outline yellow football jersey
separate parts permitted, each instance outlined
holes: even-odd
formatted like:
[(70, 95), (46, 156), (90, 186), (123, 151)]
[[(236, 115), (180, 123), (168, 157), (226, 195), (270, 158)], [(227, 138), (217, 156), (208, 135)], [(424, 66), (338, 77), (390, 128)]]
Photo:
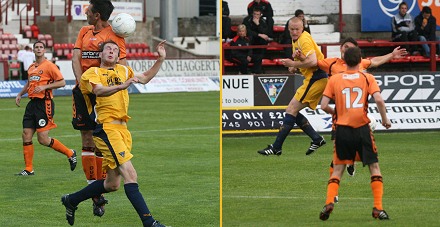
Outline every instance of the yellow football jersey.
[[(300, 50), (306, 57), (310, 55), (311, 54), (315, 53), (318, 61), (324, 59), (324, 56), (316, 43), (308, 32), (304, 31), (299, 37), (297, 41), (292, 41), (292, 51), (295, 52), (296, 50)], [(302, 74), (305, 78), (305, 80), (309, 80), (312, 76), (313, 74), (318, 68), (316, 65), (315, 67), (305, 68), (300, 68), (301, 75)], [(295, 60), (299, 61), (300, 60), (296, 58), (293, 60)]]
[[(116, 64), (115, 68), (111, 69), (92, 67), (85, 72), (83, 74), (81, 78), (80, 87), (83, 94), (91, 94), (93, 89), (92, 84), (105, 86), (109, 87), (118, 85), (123, 83), (134, 76), (133, 70), (129, 67), (118, 64)], [(99, 124), (111, 122), (115, 120), (119, 120), (128, 121), (129, 118), (128, 113), (129, 97), (127, 89), (116, 92), (116, 93), (110, 96), (104, 97), (96, 97), (96, 105), (95, 107), (96, 117), (95, 121)]]

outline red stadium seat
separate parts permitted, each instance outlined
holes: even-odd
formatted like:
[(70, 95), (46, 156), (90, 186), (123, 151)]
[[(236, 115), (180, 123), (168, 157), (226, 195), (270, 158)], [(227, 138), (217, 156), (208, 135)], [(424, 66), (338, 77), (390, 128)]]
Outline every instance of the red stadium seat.
[(9, 47), (8, 47), (10, 51), (10, 52), (12, 55), (16, 55), (19, 49), (17, 44), (9, 44)]
[(129, 60), (131, 60), (135, 58), (134, 53), (126, 53), (126, 58)]
[(430, 62), (430, 58), (429, 58), (422, 56), (410, 56), (411, 62), (419, 63), (422, 62)]
[(396, 59), (392, 59), (391, 58), (390, 63), (406, 63), (411, 61), (411, 58), (408, 56), (404, 56), (406, 57)]
[[(141, 53), (142, 51), (139, 47), (140, 46), (139, 43), (131, 43), (129, 48), (132, 54), (133, 53)], [(139, 48), (139, 50), (137, 49)]]
[(9, 44), (9, 34), (2, 34), (0, 37), (2, 42), (0, 44)]
[(25, 38), (32, 38), (32, 31), (30, 26), (29, 25), (25, 25), (27, 26), (24, 26), (23, 30), (23, 34)]
[(53, 41), (54, 43), (53, 37), (49, 34), (45, 34), (46, 46), (48, 48), (52, 48), (53, 46)]
[(273, 31), (276, 32), (284, 32), (285, 28), (285, 26), (273, 26)]
[(3, 54), (7, 54), (7, 55), (11, 54), (9, 47), (9, 44), (3, 44), (2, 43), (1, 48)]
[(58, 43), (55, 43), (53, 47), (55, 57), (56, 56), (60, 57), (64, 54), (63, 53), (62, 45)]
[(10, 34), (9, 37), (9, 44), (18, 44), (18, 41), (16, 37), (14, 36), (16, 35)]
[(285, 50), (281, 47), (275, 47), (275, 45), (279, 45), (280, 44), (274, 41), (273, 41), (268, 43), (268, 47), (265, 49), (272, 51), (282, 51)]
[(14, 60), (12, 61), (13, 60), (9, 61), (9, 80), (15, 79), (20, 80), (22, 79), (20, 63), (17, 61)]
[(74, 44), (73, 43), (70, 43), (66, 44), (63, 48), (63, 55), (66, 56), (70, 53), (73, 53)]
[(144, 52), (146, 53), (150, 52), (150, 48), (148, 44), (146, 43), (139, 43), (138, 51), (138, 53), (140, 49), (142, 51), (140, 52)]
[(274, 66), (278, 64), (270, 59), (262, 59), (262, 65), (265, 66)]
[(377, 45), (378, 46), (389, 46), (389, 43), (392, 42), (388, 40), (376, 39), (378, 40), (373, 40), (373, 43)]
[(225, 67), (230, 67), (235, 66), (235, 64), (231, 62), (227, 61), (229, 60), (225, 60), (224, 59), (223, 64)]

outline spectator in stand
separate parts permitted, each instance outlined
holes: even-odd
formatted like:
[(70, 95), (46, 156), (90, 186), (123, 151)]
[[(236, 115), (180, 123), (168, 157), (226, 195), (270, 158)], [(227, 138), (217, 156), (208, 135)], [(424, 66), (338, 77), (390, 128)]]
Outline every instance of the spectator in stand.
[[(395, 42), (400, 42), (417, 41), (417, 32), (415, 29), (414, 20), (412, 16), (408, 13), (407, 14), (408, 8), (407, 2), (403, 2), (399, 4), (399, 13), (394, 16), (392, 20), (392, 41)], [(417, 53), (413, 53), (416, 49), (414, 46), (406, 45), (406, 49), (411, 53), (415, 54)]]
[(17, 53), (17, 60), (19, 61), (20, 65), (21, 76), (22, 75), (24, 75), (24, 71), (25, 71), (23, 64), (23, 62), (19, 59), (22, 59), (23, 54), (26, 52), (25, 47), (21, 44), (19, 44), (19, 51)]
[[(293, 42), (292, 41), (288, 28), (289, 20), (286, 22), (284, 31), (282, 35), (282, 37), (280, 43), (283, 44), (290, 44)], [(304, 31), (307, 31), (310, 35), (311, 33), (310, 28), (306, 19), (304, 15), (304, 11), (300, 9), (297, 9), (295, 12), (295, 17), (297, 17), (303, 20), (304, 27)], [(292, 48), (288, 47), (289, 48), (284, 48), (285, 56), (287, 58), (293, 59), (292, 52)]]
[[(237, 64), (238, 65), (240, 74), (248, 74), (248, 66), (249, 62), (254, 62), (253, 68), (252, 71), (255, 71), (255, 68), (261, 68), (262, 59), (257, 57), (259, 57), (260, 56), (253, 57), (253, 50), (251, 49), (233, 49), (232, 52), (232, 56), (231, 61)], [(234, 37), (230, 43), (230, 46), (249, 46), (251, 42), (251, 38), (247, 36), (247, 30), (245, 25), (242, 24), (237, 27), (237, 36)]]
[(20, 58), (17, 59), (22, 62), (23, 62), (23, 66), (24, 70), (23, 71), (22, 80), (27, 80), (28, 78), (28, 70), (30, 66), (36, 59), (31, 47), (27, 46), (25, 48), (26, 51), (25, 52), (21, 54)]
[(231, 24), (231, 19), (229, 16), (230, 12), (229, 9), (228, 4), (226, 1), (222, 1), (222, 39), (226, 40), (232, 36), (232, 32), (231, 28), (232, 22)]
[[(262, 13), (260, 8), (256, 7), (253, 12), (252, 17), (246, 17), (243, 22), (247, 29), (247, 32), (251, 39), (250, 45), (267, 45), (269, 40), (269, 36), (267, 35), (268, 29), (267, 23), (262, 17)], [(257, 48), (253, 50), (253, 63), (254, 61), (253, 73), (260, 74), (262, 73), (261, 63), (261, 59), (262, 59), (265, 53), (265, 48)]]
[[(431, 8), (426, 6), (422, 8), (422, 10), (418, 16), (416, 16), (414, 21), (415, 23), (415, 30), (417, 31), (418, 35), (418, 40), (421, 41), (440, 41), (440, 37), (436, 35), (436, 19), (435, 17), (431, 15)], [(427, 44), (422, 44), (423, 49), (425, 57), (430, 57), (430, 46)], [(437, 54), (440, 54), (440, 42), (437, 46)]]
[(268, 26), (268, 31), (267, 33), (271, 38), (273, 34), (274, 19), (273, 21), (273, 10), (271, 4), (266, 0), (253, 0), (253, 1), (249, 3), (247, 9), (249, 18), (252, 18), (253, 14), (255, 8), (259, 8), (262, 14), (262, 17), (265, 19)]

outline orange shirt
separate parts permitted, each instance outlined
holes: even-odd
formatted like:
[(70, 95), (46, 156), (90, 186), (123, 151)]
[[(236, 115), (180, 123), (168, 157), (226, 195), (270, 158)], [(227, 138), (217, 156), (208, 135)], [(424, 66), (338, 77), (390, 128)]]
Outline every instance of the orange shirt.
[[(318, 60), (318, 67), (324, 71), (328, 74), (329, 74), (329, 77), (335, 74), (344, 72), (347, 70), (347, 66), (344, 60), (343, 60), (339, 58), (327, 58), (322, 60)], [(369, 68), (371, 64), (371, 60), (367, 59), (362, 59), (360, 64), (359, 67), (359, 71), (364, 71), (368, 68)], [(330, 66), (331, 68), (331, 73), (330, 70)]]
[(98, 32), (93, 32), (94, 26), (91, 25), (87, 26), (83, 26), (79, 32), (75, 45), (74, 49), (80, 49), (82, 53), (81, 54), (81, 66), (84, 73), (88, 68), (93, 67), (99, 67), (100, 63), (100, 59), (99, 55), (100, 51), (100, 45), (104, 42), (110, 40), (114, 41), (118, 45), (120, 49), (120, 53), (119, 58), (122, 59), (126, 58), (125, 39), (118, 36), (112, 31), (112, 27), (110, 26), (107, 27)]
[(369, 123), (369, 118), (367, 117), (368, 101), (368, 96), (381, 91), (373, 75), (357, 71), (346, 71), (346, 72), (333, 75), (329, 80), (325, 89), (323, 95), (335, 101), (336, 117), (336, 125), (342, 125), (357, 128)]
[(38, 86), (52, 83), (56, 81), (59, 81), (64, 79), (60, 71), (56, 65), (51, 62), (47, 60), (42, 60), (44, 61), (40, 64), (35, 63), (31, 64), (28, 70), (28, 79), (29, 85), (27, 93), (29, 98), (53, 99), (53, 95), (52, 90), (46, 90), (42, 92), (38, 93), (33, 93), (34, 89)]

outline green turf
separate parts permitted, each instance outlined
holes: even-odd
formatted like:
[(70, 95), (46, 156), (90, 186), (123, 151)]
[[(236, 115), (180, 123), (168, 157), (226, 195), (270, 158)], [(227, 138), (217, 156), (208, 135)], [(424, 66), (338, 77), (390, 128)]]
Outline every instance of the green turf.
[[(440, 158), (439, 145), (440, 131), (419, 131), (421, 132), (375, 133), (379, 153), (380, 165), (384, 181), (384, 193), (383, 202), (384, 208), (390, 216), (391, 220), (387, 221), (374, 220), (371, 216), (373, 201), (368, 168), (363, 168), (359, 162), (356, 166), (355, 177), (343, 176), (339, 193), (340, 199), (329, 219), (325, 222), (319, 220), (319, 213), (325, 203), (326, 189), (329, 173), (328, 169), (331, 159), (331, 147), (329, 143), (310, 156), (306, 156), (305, 152), (310, 144), (309, 138), (299, 134), (289, 136), (284, 145), (282, 155), (265, 157), (255, 153), (274, 140), (276, 136), (222, 137), (223, 187), (223, 226), (275, 226), (387, 226), (440, 226), (438, 218), (440, 198), (439, 193), (440, 181), (439, 162)], [(329, 134), (324, 136), (329, 140)]]
[[(154, 217), (166, 225), (179, 226), (219, 226), (220, 207), (219, 202), (219, 92), (144, 94), (131, 95), (129, 114), (132, 118), (128, 125), (133, 137), (133, 163), (137, 171), (140, 189)], [(0, 99), (0, 116), (3, 125), (0, 136), (1, 145), (0, 159), (2, 163), (0, 170), (2, 177), (0, 184), (0, 226), (67, 226), (64, 207), (60, 203), (61, 195), (79, 190), (86, 185), (85, 177), (80, 162), (74, 172), (70, 171), (68, 161), (63, 155), (39, 144), (35, 135), (33, 140), (35, 149), (34, 162), (35, 176), (19, 177), (13, 175), (24, 169), (21, 135), (22, 129), (21, 122), (25, 107), (28, 100), (23, 98), (22, 108), (16, 108), (14, 99)], [(75, 226), (142, 226), (139, 218), (126, 197), (122, 185), (119, 191), (107, 194), (108, 203), (105, 215), (101, 218), (93, 216), (91, 200), (81, 203), (76, 213)], [(71, 97), (56, 97), (55, 121), (59, 126), (49, 134), (69, 147), (80, 150), (81, 145), (79, 132), (71, 128)]]

